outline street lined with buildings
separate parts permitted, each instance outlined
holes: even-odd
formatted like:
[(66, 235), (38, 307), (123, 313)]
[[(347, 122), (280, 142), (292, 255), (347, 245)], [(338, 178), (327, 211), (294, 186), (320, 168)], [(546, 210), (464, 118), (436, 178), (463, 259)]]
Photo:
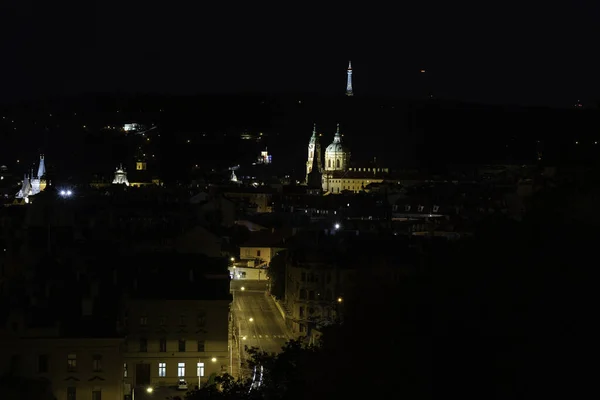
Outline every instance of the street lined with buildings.
[[(267, 281), (233, 280), (230, 285), (233, 296), (233, 306), (234, 330), (233, 334), (235, 346), (239, 355), (237, 367), (242, 369), (247, 356), (244, 350), (245, 346), (257, 348), (268, 353), (278, 353), (290, 337), (283, 318), (274, 301), (267, 293)], [(234, 360), (234, 369), (237, 364)]]

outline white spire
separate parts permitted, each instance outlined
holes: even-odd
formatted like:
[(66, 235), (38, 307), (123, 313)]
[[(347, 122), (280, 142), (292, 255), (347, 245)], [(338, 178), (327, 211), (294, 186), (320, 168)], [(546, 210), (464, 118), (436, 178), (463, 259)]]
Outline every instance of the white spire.
[(40, 159), (38, 171), (37, 178), (41, 178), (45, 175), (46, 171), (45, 168), (44, 155), (40, 155)]
[(352, 72), (351, 61), (349, 61), (347, 72), (347, 82), (346, 95), (349, 96), (353, 96), (352, 79)]

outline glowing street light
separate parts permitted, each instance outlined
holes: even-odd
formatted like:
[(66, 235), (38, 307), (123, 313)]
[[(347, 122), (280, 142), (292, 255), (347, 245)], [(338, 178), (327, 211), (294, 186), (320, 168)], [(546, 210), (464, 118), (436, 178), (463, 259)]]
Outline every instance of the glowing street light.
[(343, 298), (342, 297), (338, 297), (337, 301), (338, 303), (342, 303), (343, 302)]
[(71, 190), (61, 190), (59, 193), (61, 197), (69, 197), (73, 195), (71, 194), (73, 194)]
[(211, 360), (212, 362), (216, 362), (217, 360), (217, 358), (216, 357), (212, 357)]
[(251, 318), (253, 317), (249, 318), (249, 322), (253, 322), (253, 318)]
[(234, 256), (233, 258), (232, 256), (230, 259), (231, 262), (234, 262), (235, 260)]
[(337, 222), (334, 226), (335, 229), (338, 230), (340, 229), (340, 224), (338, 223)]
[(243, 285), (241, 288), (241, 291), (244, 291), (245, 289), (245, 288)]
[(146, 390), (147, 393), (153, 393), (153, 389), (152, 387), (148, 387)]

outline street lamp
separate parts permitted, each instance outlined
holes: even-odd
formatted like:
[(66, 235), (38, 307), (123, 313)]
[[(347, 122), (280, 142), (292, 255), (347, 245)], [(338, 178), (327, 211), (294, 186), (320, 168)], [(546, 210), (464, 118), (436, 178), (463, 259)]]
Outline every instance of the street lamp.
[(343, 298), (342, 297), (338, 297), (337, 301), (338, 303), (342, 303), (343, 302)]
[(249, 322), (253, 322), (253, 318), (251, 316), (249, 319)]
[(246, 288), (242, 286), (241, 289), (241, 291), (244, 291), (245, 289)]
[(147, 389), (146, 387), (146, 392), (150, 394), (153, 393), (153, 389), (152, 387), (148, 387)]

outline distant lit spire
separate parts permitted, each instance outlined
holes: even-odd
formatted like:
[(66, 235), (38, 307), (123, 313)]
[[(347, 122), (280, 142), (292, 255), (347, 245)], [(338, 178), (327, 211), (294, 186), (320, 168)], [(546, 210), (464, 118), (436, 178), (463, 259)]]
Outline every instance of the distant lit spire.
[(352, 72), (351, 61), (349, 61), (347, 72), (347, 82), (346, 95), (349, 96), (353, 96), (352, 79)]

